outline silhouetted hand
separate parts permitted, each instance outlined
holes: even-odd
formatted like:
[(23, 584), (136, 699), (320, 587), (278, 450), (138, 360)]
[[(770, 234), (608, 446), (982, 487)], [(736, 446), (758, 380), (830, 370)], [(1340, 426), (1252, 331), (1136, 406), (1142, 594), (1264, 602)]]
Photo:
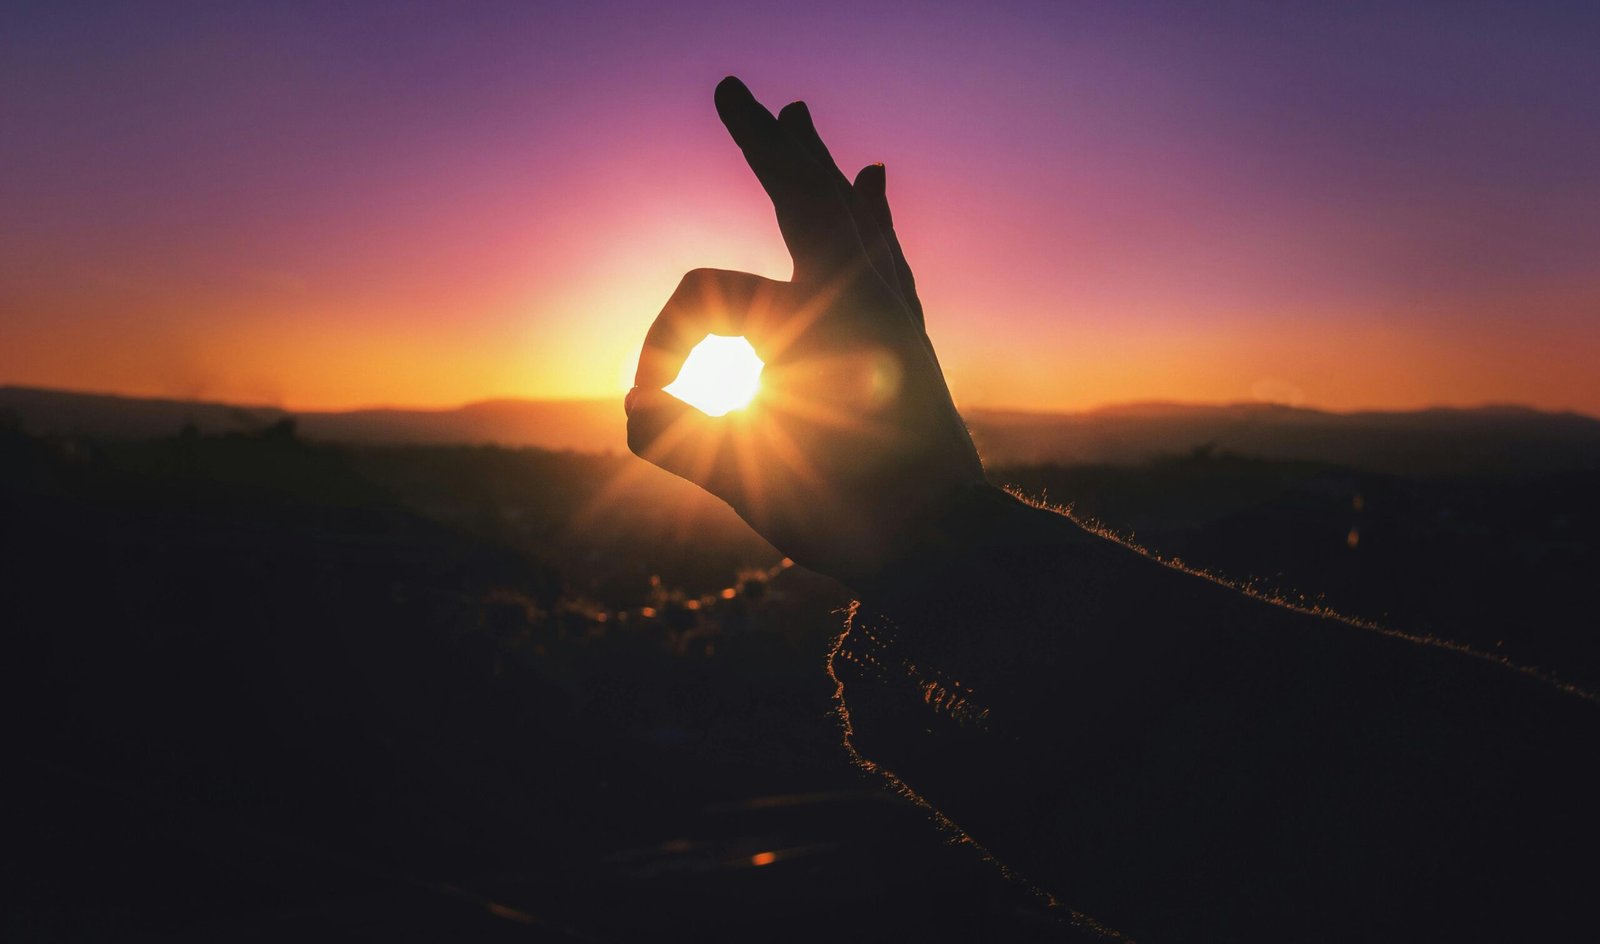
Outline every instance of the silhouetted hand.
[[(728, 77), (715, 90), (717, 112), (774, 204), (779, 226), (794, 261), (793, 281), (780, 282), (745, 273), (698, 268), (686, 275), (647, 334), (627, 407), (629, 447), (637, 454), (721, 497), (769, 542), (796, 561), (856, 586), (875, 578), (916, 526), (956, 490), (985, 482), (977, 453), (953, 404), (924, 326), (922, 308), (891, 223), (882, 164), (867, 166), (851, 182), (838, 170), (801, 101), (786, 106), (775, 119), (736, 78)], [(708, 334), (745, 336), (766, 364), (761, 391), (747, 409), (714, 418), (662, 391), (676, 377), (690, 349)]]
[[(771, 198), (796, 267), (791, 283), (705, 269), (688, 274), (647, 335), (628, 412), (632, 450), (720, 496), (785, 554), (848, 583), (862, 598), (830, 658), (847, 743), (862, 762), (922, 798), (994, 856), (1067, 903), (1078, 923), (1172, 941), (1563, 940), (1592, 931), (1593, 849), (1600, 844), (1600, 779), (1592, 760), (1600, 729), (1592, 697), (1486, 659), (1282, 606), (1156, 560), (988, 486), (924, 331), (920, 304), (890, 223), (881, 166), (866, 167), (852, 184), (840, 174), (799, 102), (773, 117), (733, 78), (718, 86), (717, 110)], [(761, 394), (747, 410), (714, 419), (661, 391), (705, 334), (745, 335), (768, 363)]]

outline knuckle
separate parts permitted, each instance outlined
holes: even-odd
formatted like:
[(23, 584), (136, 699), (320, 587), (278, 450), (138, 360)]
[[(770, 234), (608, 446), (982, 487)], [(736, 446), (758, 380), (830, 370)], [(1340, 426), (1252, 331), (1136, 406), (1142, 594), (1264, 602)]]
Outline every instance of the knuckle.
[(681, 295), (700, 292), (720, 278), (721, 271), (713, 268), (699, 267), (688, 271), (681, 278), (675, 295)]

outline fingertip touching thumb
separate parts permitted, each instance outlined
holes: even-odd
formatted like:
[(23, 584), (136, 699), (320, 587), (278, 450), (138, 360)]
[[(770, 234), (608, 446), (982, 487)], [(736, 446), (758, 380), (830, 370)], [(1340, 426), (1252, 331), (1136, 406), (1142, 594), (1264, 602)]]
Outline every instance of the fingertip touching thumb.
[(725, 464), (724, 425), (721, 418), (709, 416), (697, 408), (658, 388), (637, 386), (630, 390), (625, 401), (628, 447), (634, 454), (666, 470), (713, 491), (720, 471)]

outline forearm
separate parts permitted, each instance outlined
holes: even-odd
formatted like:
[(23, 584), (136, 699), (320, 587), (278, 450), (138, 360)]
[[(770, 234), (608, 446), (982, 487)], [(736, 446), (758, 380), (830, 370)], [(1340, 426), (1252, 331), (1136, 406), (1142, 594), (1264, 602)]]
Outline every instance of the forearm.
[(1436, 926), (1436, 914), (1481, 922), (1481, 901), (1505, 901), (1509, 890), (1557, 911), (1571, 903), (1523, 875), (1507, 875), (1509, 858), (1534, 853), (1529, 825), (1597, 835), (1578, 784), (1594, 786), (1584, 760), (1596, 744), (1595, 708), (1526, 676), (1482, 660), (1275, 606), (1161, 564), (1047, 513), (992, 494), (970, 494), (928, 526), (934, 536), (862, 592), (862, 605), (833, 660), (856, 748), (886, 768), (1003, 860), (1083, 911), (1130, 931), (1302, 937), (1354, 932), (1339, 902), (1356, 895), (1394, 931)]

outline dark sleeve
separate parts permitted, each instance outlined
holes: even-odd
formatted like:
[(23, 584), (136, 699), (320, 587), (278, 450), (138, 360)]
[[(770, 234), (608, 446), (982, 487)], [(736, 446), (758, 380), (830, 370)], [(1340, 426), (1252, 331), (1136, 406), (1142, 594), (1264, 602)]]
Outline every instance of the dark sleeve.
[(994, 489), (960, 494), (862, 598), (831, 658), (849, 745), (862, 763), (893, 778), (1006, 866), (1091, 923), (1144, 940), (1511, 940), (1590, 927), (1588, 901), (1600, 888), (1596, 857), (1600, 709), (1590, 697), (1484, 657), (1273, 604), (1156, 561)]

